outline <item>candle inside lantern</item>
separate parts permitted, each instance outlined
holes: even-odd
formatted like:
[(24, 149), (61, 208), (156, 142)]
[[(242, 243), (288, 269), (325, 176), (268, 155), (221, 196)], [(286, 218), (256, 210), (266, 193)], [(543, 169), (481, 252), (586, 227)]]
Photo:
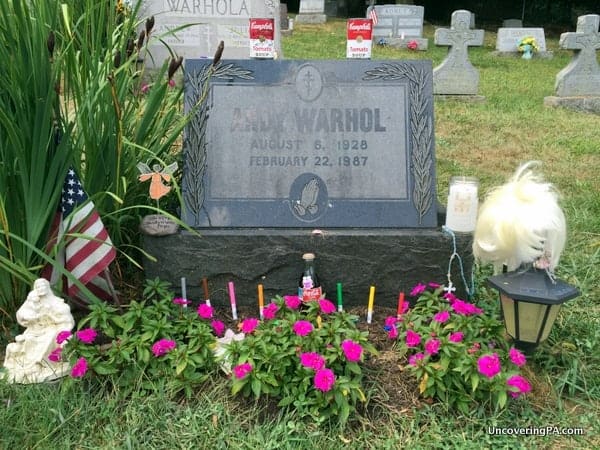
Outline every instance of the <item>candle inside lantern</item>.
[(233, 320), (238, 320), (237, 311), (236, 301), (235, 294), (235, 290), (233, 281), (229, 281), (228, 284), (228, 289)]
[(471, 232), (475, 230), (478, 207), (478, 182), (476, 178), (470, 177), (452, 177), (450, 182), (446, 216), (446, 226), (450, 229), (457, 232)]
[(337, 306), (338, 312), (342, 312), (343, 310), (342, 291), (342, 283), (337, 283)]
[(259, 312), (261, 321), (264, 317), (264, 304), (263, 285), (259, 283), (258, 288), (258, 294)]
[(397, 317), (398, 319), (401, 317), (403, 309), (404, 309), (404, 299), (405, 295), (403, 291), (399, 294), (398, 302), (397, 313)]
[(208, 282), (206, 277), (205, 276), (202, 280), (203, 289), (204, 293), (204, 297), (205, 303), (209, 306), (211, 306), (210, 298), (209, 297)]
[(375, 293), (375, 286), (371, 286), (370, 288), (368, 304), (367, 315), (367, 323), (371, 325), (373, 310), (374, 299)]

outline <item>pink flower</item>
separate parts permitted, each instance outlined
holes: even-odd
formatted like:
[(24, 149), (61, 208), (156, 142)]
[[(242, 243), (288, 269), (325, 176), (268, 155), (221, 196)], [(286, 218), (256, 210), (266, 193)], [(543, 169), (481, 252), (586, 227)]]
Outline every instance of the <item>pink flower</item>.
[(174, 80), (173, 79), (169, 79), (168, 83), (169, 87), (173, 88), (173, 86), (174, 88), (176, 84)]
[(62, 351), (62, 347), (56, 347), (48, 356), (48, 360), (52, 361), (53, 362), (57, 362), (61, 361)]
[(172, 340), (165, 339), (161, 339), (154, 343), (151, 349), (155, 357), (159, 357), (173, 350), (176, 346), (176, 342)]
[(242, 379), (246, 377), (252, 370), (253, 368), (251, 364), (249, 363), (244, 363), (238, 365), (233, 368), (233, 372), (234, 376), (238, 379)]
[(481, 356), (478, 360), (478, 369), (480, 373), (489, 378), (492, 378), (496, 375), (501, 371), (500, 359), (496, 353)]
[(419, 283), (415, 286), (414, 286), (409, 295), (414, 297), (424, 292), (426, 292), (425, 291), (427, 287), (425, 284)]
[(148, 93), (150, 89), (150, 85), (146, 83), (143, 83), (141, 86), (141, 92), (142, 94), (146, 94)]
[(314, 352), (307, 352), (305, 353), (301, 353), (299, 356), (301, 364), (305, 367), (312, 369), (316, 371), (322, 369), (325, 365), (325, 358), (318, 353)]
[(475, 306), (474, 304), (466, 302), (457, 298), (456, 298), (451, 305), (452, 309), (458, 314), (467, 316), (469, 315), (482, 314), (483, 310)]
[(409, 347), (415, 347), (420, 344), (421, 340), (421, 339), (420, 335), (412, 330), (407, 330), (406, 339), (406, 345)]
[(509, 388), (509, 394), (514, 398), (516, 398), (523, 394), (525, 394), (531, 391), (531, 386), (527, 380), (523, 377), (519, 375), (513, 375), (507, 379), (507, 384), (509, 387), (516, 388), (516, 391)]
[(270, 303), (270, 304), (263, 308), (263, 315), (266, 320), (270, 320), (274, 319), (279, 308), (278, 307), (276, 303)]
[(440, 322), (438, 323), (443, 323), (447, 321), (449, 319), (450, 315), (451, 314), (447, 311), (445, 310), (439, 312), (433, 316), (433, 321)]
[(360, 361), (361, 357), (362, 357), (363, 349), (361, 345), (351, 340), (344, 340), (341, 344), (341, 348), (346, 358), (350, 362), (356, 362)]
[(241, 331), (246, 334), (250, 334), (251, 333), (256, 329), (259, 324), (259, 320), (255, 318), (247, 318), (241, 322), (240, 327)]
[(451, 292), (446, 292), (441, 296), (444, 298), (452, 305), (458, 298), (456, 295)]
[(464, 336), (465, 335), (461, 332), (454, 332), (456, 333), (451, 333), (448, 338), (449, 342), (458, 343), (462, 341)]
[(327, 392), (332, 388), (335, 383), (335, 376), (334, 372), (330, 369), (326, 368), (321, 369), (316, 371), (314, 379), (314, 384), (315, 388), (323, 392)]
[(302, 301), (301, 300), (298, 296), (294, 295), (286, 295), (285, 297), (284, 295), (284, 300), (287, 307), (291, 309), (297, 309), (300, 305)]
[(422, 353), (417, 353), (415, 354), (410, 356), (409, 359), (409, 364), (413, 366), (415, 366), (419, 363), (418, 362), (424, 359), (424, 354)]
[(438, 283), (434, 282), (430, 282), (429, 281), (428, 286), (434, 289), (436, 289), (442, 286)]
[(216, 320), (211, 321), (211, 326), (216, 336), (222, 336), (225, 330), (225, 325), (222, 321)]
[(416, 40), (412, 40), (407, 43), (407, 48), (412, 51), (414, 51), (418, 49), (418, 43)]
[(522, 352), (515, 348), (511, 348), (509, 351), (509, 357), (512, 363), (520, 367), (526, 364), (526, 358), (524, 354)]
[(213, 307), (205, 303), (203, 303), (198, 306), (197, 311), (198, 315), (203, 319), (209, 319), (213, 317)]
[(398, 321), (397, 317), (391, 316), (387, 316), (389, 317), (386, 317), (384, 324), (386, 327), (390, 327), (395, 326)]
[(396, 339), (398, 336), (398, 331), (396, 327), (397, 326), (391, 326), (388, 332), (388, 338), (391, 339)]
[(313, 331), (313, 325), (308, 321), (302, 320), (295, 322), (292, 328), (295, 334), (302, 337), (307, 335)]
[(85, 357), (80, 357), (73, 366), (71, 370), (71, 376), (74, 378), (81, 378), (86, 374), (88, 369), (88, 365), (87, 361)]
[(190, 301), (180, 297), (176, 297), (173, 299), (173, 303), (176, 305), (185, 306), (190, 304), (192, 302)]
[(320, 309), (323, 314), (330, 314), (336, 312), (337, 310), (336, 306), (329, 300), (327, 299), (320, 299), (318, 300)]
[(66, 330), (58, 333), (56, 339), (57, 344), (61, 344), (71, 337), (72, 335), (71, 331)]
[(438, 353), (440, 348), (440, 341), (436, 339), (429, 339), (425, 344), (425, 352), (430, 355), (434, 355)]
[(97, 333), (95, 329), (91, 328), (87, 328), (78, 331), (75, 333), (77, 338), (82, 342), (86, 344), (92, 344), (95, 339), (97, 335)]

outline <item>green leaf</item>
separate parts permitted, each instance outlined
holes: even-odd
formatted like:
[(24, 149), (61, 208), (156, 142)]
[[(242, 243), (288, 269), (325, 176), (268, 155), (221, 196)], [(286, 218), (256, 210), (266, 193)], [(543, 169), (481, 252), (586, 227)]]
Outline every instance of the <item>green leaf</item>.
[(251, 383), (251, 387), (252, 391), (256, 398), (260, 398), (259, 397), (261, 393), (261, 383), (257, 378), (253, 378)]
[(476, 391), (479, 384), (479, 379), (480, 381), (479, 375), (475, 374), (477, 373), (472, 373), (471, 376), (471, 382), (472, 392), (474, 392)]
[(176, 375), (179, 375), (184, 371), (188, 364), (188, 360), (184, 359), (177, 364), (176, 369)]

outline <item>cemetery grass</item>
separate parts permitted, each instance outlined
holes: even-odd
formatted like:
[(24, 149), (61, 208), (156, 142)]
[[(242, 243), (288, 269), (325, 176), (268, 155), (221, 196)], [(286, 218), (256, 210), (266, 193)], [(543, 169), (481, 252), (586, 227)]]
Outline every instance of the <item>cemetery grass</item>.
[[(545, 176), (561, 190), (570, 233), (557, 276), (579, 287), (583, 295), (565, 305), (549, 339), (530, 362), (527, 375), (533, 380), (533, 393), (500, 413), (480, 407), (467, 416), (447, 409), (444, 404), (423, 402), (415, 394), (418, 388), (391, 353), (393, 349), (382, 338), (382, 327), (370, 327), (381, 354), (366, 366), (368, 404), (342, 429), (332, 423), (321, 427), (299, 419), (291, 412), (283, 412), (269, 404), (230, 396), (226, 378), (217, 376), (197, 389), (192, 399), (174, 398), (165, 391), (149, 396), (140, 391), (130, 396), (101, 381), (74, 383), (69, 380), (46, 385), (16, 386), (0, 385), (0, 448), (294, 448), (578, 448), (600, 447), (598, 416), (600, 412), (600, 217), (600, 183), (596, 172), (600, 164), (600, 120), (597, 116), (543, 107), (543, 96), (552, 95), (555, 75), (568, 63), (571, 53), (558, 50), (557, 36), (547, 36), (547, 46), (555, 53), (552, 60), (492, 57), (496, 36), (487, 30), (484, 47), (470, 50), (470, 60), (480, 73), (480, 92), (487, 100), (481, 103), (435, 101), (435, 118), (438, 198), (444, 204), (451, 175), (471, 175), (479, 178), (482, 194), (504, 181), (521, 162), (533, 159), (542, 160)], [(345, 21), (332, 20), (322, 26), (297, 25), (293, 35), (283, 40), (285, 58), (316, 59), (345, 58)], [(486, 433), (489, 427), (583, 427), (585, 436), (493, 436)], [(434, 67), (442, 61), (447, 50), (433, 45), (433, 26), (425, 26), (430, 48), (426, 53), (375, 47), (372, 59), (430, 58)], [(492, 296), (482, 283), (489, 269), (479, 268), (476, 277), (477, 295)]]

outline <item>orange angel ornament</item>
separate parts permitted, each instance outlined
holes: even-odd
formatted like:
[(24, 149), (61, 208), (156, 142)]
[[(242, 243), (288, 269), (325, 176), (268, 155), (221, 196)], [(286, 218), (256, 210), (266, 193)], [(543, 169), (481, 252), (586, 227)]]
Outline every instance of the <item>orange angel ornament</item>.
[(149, 196), (156, 201), (171, 191), (171, 187), (162, 182), (170, 183), (172, 178), (172, 173), (177, 170), (178, 167), (176, 162), (173, 163), (163, 168), (158, 164), (153, 165), (151, 170), (147, 163), (139, 162), (137, 167), (141, 174), (139, 177), (139, 181), (144, 182), (151, 179), (149, 191)]

